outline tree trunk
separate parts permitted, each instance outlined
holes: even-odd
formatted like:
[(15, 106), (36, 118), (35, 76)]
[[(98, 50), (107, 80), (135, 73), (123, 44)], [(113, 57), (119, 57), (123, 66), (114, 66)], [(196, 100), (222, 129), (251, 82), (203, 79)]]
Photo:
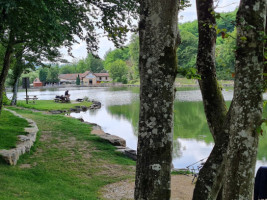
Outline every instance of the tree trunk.
[(21, 47), (16, 49), (15, 57), (16, 59), (16, 63), (13, 68), (13, 74), (12, 72), (13, 78), (13, 94), (12, 98), (11, 105), (16, 105), (17, 101), (17, 95), (19, 83), (19, 79), (21, 76), (25, 68), (25, 64), (22, 58), (23, 57), (23, 53), (26, 47), (22, 46)]
[(1, 115), (3, 99), (3, 95), (5, 88), (5, 81), (8, 74), (8, 69), (9, 71), (10, 65), (11, 55), (13, 51), (14, 39), (13, 35), (14, 34), (10, 33), (8, 46), (7, 46), (4, 58), (3, 67), (0, 76), (0, 113)]
[(263, 81), (264, 55), (264, 38), (266, 11), (266, 0), (257, 0), (253, 1), (247, 0), (241, 0), (239, 9), (237, 13), (237, 40), (235, 81), (233, 103), (231, 111), (231, 117), (232, 119), (229, 124), (230, 130), (230, 140), (229, 147), (227, 152), (226, 175), (223, 194), (223, 199), (228, 200), (236, 199), (243, 200), (252, 199), (252, 195), (255, 171), (255, 167), (257, 152), (259, 131), (258, 133), (256, 128), (260, 127), (262, 119), (262, 94), (264, 86)]
[(139, 59), (140, 77), (141, 83), (140, 88), (140, 107), (137, 163), (136, 171), (135, 194), (135, 199), (170, 199), (170, 174), (172, 158), (173, 128), (173, 103), (175, 94), (174, 89), (174, 82), (177, 72), (177, 66), (176, 51), (180, 38), (178, 28), (178, 12), (179, 6), (177, 0), (168, 0), (164, 1), (156, 0), (145, 0), (140, 2), (140, 10), (141, 14), (139, 27), (140, 43), (140, 55)]
[(199, 83), (202, 95), (205, 112), (210, 131), (214, 139), (215, 145), (208, 159), (200, 171), (194, 192), (193, 199), (198, 200), (216, 199), (223, 183), (224, 161), (224, 157), (227, 149), (228, 141), (227, 126), (225, 126), (229, 120), (229, 116), (227, 116), (227, 108), (219, 85), (218, 84), (216, 76), (215, 56), (216, 38), (216, 22), (214, 14), (212, 14), (214, 10), (213, 5), (213, 0), (201, 1), (203, 0), (196, 0), (198, 20), (199, 38), (197, 65), (198, 72), (201, 77)]
[(17, 96), (19, 81), (19, 77), (16, 77), (16, 80), (14, 81), (13, 90), (13, 94), (11, 104), (13, 106), (17, 104)]

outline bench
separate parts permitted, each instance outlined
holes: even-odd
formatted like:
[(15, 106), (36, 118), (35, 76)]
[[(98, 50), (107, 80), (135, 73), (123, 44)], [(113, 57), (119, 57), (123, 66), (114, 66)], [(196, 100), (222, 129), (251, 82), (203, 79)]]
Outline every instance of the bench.
[(84, 100), (79, 98), (75, 100), (78, 102), (83, 102)]
[(38, 101), (38, 97), (35, 95), (31, 96), (26, 96), (25, 100), (26, 98), (26, 101), (32, 100), (32, 101), (34, 104), (37, 99)]
[(66, 97), (61, 97), (63, 98), (55, 98), (54, 101), (58, 103), (69, 103), (70, 101), (71, 100)]
[(60, 102), (61, 99), (59, 98), (55, 98), (54, 101), (56, 102)]

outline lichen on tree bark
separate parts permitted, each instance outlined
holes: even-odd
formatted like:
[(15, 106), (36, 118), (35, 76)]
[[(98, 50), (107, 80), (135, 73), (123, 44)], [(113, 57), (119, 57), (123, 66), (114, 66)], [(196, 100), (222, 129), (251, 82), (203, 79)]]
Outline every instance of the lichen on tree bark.
[[(215, 140), (215, 145), (208, 160), (200, 172), (199, 178), (194, 191), (194, 199), (217, 199), (221, 198), (226, 200), (235, 199), (251, 199), (252, 195), (255, 165), (257, 152), (258, 140), (258, 133), (255, 131), (261, 122), (262, 108), (262, 100), (264, 57), (264, 45), (263, 38), (265, 29), (266, 7), (266, 0), (248, 1), (250, 0), (241, 0), (239, 9), (237, 15), (237, 45), (236, 56), (234, 97), (228, 112), (224, 109), (225, 105), (220, 97), (221, 95), (213, 78), (216, 77), (215, 68), (213, 47), (215, 47), (215, 41), (212, 42), (213, 36), (212, 24), (216, 19), (211, 15), (213, 0), (203, 1), (197, 0), (198, 7), (199, 27), (199, 48), (197, 65), (201, 78), (200, 85), (203, 97), (204, 105), (208, 123)], [(209, 25), (210, 29), (205, 30), (205, 24)], [(217, 196), (222, 187), (222, 196)], [(210, 91), (210, 97), (207, 91)], [(200, 34), (204, 34), (203, 38)], [(204, 47), (208, 44), (208, 48)], [(209, 6), (203, 5), (208, 4)]]
[(177, 72), (177, 66), (176, 51), (180, 38), (178, 28), (178, 14), (179, 6), (178, 1), (174, 0), (161, 1), (159, 0), (145, 0), (140, 2), (140, 21), (139, 26), (140, 48), (139, 66), (140, 72), (140, 108), (137, 163), (136, 172), (135, 199), (170, 199), (170, 174), (172, 158), (173, 118), (174, 82)]

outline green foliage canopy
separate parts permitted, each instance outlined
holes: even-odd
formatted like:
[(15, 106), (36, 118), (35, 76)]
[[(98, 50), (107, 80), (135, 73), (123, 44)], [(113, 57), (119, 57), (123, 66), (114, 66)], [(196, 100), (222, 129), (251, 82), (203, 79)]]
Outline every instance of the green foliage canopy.
[(113, 80), (113, 81), (118, 82), (127, 83), (127, 71), (128, 71), (126, 63), (122, 60), (118, 60), (114, 61), (115, 62), (109, 64), (109, 66), (110, 72), (109, 70), (110, 75)]

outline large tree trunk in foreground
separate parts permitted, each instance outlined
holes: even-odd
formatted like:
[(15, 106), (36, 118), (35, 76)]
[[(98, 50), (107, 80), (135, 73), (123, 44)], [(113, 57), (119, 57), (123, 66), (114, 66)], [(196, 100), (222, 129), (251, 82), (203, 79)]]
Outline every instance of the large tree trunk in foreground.
[[(251, 199), (253, 184), (258, 141), (258, 134), (255, 129), (261, 124), (262, 104), (262, 97), (261, 97), (263, 86), (262, 78), (263, 66), (263, 42), (264, 24), (266, 4), (266, 0), (258, 0), (252, 4), (248, 0), (242, 1), (239, 10), (237, 20), (238, 34), (236, 60), (236, 73), (234, 98), (228, 113), (223, 100), (216, 79), (214, 52), (215, 46), (215, 32), (214, 28), (215, 17), (211, 14), (213, 1), (209, 0), (204, 2), (197, 0), (197, 6), (199, 25), (199, 49), (197, 63), (199, 74), (201, 75), (200, 86), (202, 93), (205, 111), (210, 130), (214, 138), (215, 145), (207, 161), (201, 171), (194, 192), (194, 199), (198, 200), (217, 199), (221, 198), (226, 200), (235, 199)], [(219, 191), (222, 196), (218, 196)]]
[(213, 0), (201, 1), (203, 0), (196, 0), (198, 18), (199, 40), (197, 63), (198, 72), (201, 77), (199, 83), (202, 95), (204, 108), (209, 128), (214, 139), (215, 145), (208, 159), (200, 171), (194, 192), (193, 199), (198, 200), (216, 199), (223, 182), (224, 164), (224, 156), (226, 152), (228, 143), (228, 135), (224, 125), (229, 117), (227, 117), (227, 108), (220, 88), (216, 76), (215, 56), (216, 38), (216, 32), (215, 28), (216, 24), (215, 17), (212, 13), (214, 11), (213, 4)]
[(137, 164), (136, 171), (135, 196), (135, 200), (148, 199), (170, 199), (170, 176), (172, 157), (173, 129), (173, 103), (175, 94), (174, 89), (174, 82), (177, 71), (176, 51), (178, 43), (180, 40), (178, 29), (178, 0), (168, 0), (164, 1), (158, 0), (145, 0), (140, 2), (140, 8), (141, 12), (139, 28), (140, 44), (140, 54), (139, 61), (141, 85), (140, 98), (140, 109)]
[(3, 65), (3, 67), (0, 76), (0, 115), (2, 110), (3, 96), (5, 88), (5, 81), (8, 74), (8, 71), (10, 67), (10, 63), (11, 57), (13, 51), (14, 39), (12, 34), (10, 33), (9, 41), (8, 45), (6, 49)]
[(232, 119), (229, 124), (230, 130), (230, 141), (227, 156), (226, 175), (223, 194), (223, 199), (228, 200), (232, 199), (245, 200), (252, 199), (255, 166), (257, 153), (259, 132), (257, 132), (257, 128), (261, 125), (262, 113), (262, 93), (264, 85), (263, 82), (264, 55), (264, 38), (266, 11), (266, 0), (257, 0), (253, 1), (247, 0), (241, 0), (240, 6), (237, 15), (237, 39), (236, 62), (236, 73), (234, 91), (234, 97), (232, 102), (231, 117)]

